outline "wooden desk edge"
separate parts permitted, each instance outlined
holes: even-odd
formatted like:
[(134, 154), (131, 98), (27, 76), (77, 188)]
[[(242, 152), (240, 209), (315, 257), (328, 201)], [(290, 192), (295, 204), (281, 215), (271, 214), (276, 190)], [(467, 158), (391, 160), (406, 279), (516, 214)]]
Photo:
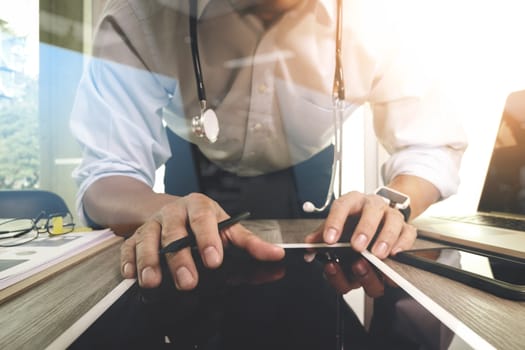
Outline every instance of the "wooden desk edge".
[(50, 278), (76, 265), (90, 257), (116, 244), (120, 243), (123, 239), (118, 236), (114, 236), (107, 239), (102, 242), (79, 253), (38, 273), (12, 285), (0, 291), (0, 305), (8, 301), (26, 291), (27, 289), (32, 288), (44, 282)]

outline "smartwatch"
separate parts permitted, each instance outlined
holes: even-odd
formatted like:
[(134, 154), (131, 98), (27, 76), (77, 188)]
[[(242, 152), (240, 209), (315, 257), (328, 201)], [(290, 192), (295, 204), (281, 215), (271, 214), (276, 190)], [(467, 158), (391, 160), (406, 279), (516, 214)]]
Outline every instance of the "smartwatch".
[(381, 196), (390, 207), (398, 209), (402, 213), (404, 217), (405, 221), (408, 221), (411, 213), (410, 202), (410, 197), (407, 195), (395, 190), (385, 186), (382, 186), (375, 190), (374, 194)]

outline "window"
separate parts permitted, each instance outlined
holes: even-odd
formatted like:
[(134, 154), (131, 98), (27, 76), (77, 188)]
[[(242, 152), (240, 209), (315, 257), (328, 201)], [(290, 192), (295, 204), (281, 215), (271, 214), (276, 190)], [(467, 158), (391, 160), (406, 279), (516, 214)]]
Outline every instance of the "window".
[[(40, 181), (40, 166), (38, 132), (38, 2), (27, 0), (13, 2), (0, 2), (0, 165), (0, 189), (18, 189), (39, 187)], [(24, 8), (25, 16), (20, 15)]]
[(83, 68), (85, 53), (89, 51), (93, 22), (93, 13), (100, 10), (104, 1), (78, 0), (65, 1), (49, 0), (22, 0), (14, 2), (0, 2), (0, 189), (13, 189), (40, 188), (56, 192), (65, 199), (72, 212), (75, 208), (74, 201), (76, 186), (71, 177), (71, 172), (80, 161), (80, 152), (77, 144), (69, 132), (69, 116), (77, 85)]

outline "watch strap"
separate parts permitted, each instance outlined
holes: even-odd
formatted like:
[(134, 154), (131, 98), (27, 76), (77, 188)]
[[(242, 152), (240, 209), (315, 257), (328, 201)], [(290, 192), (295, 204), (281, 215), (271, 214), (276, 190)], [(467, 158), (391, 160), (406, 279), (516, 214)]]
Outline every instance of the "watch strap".
[(411, 209), (410, 205), (403, 209), (399, 208), (397, 208), (402, 214), (404, 218), (405, 222), (408, 222), (411, 213)]

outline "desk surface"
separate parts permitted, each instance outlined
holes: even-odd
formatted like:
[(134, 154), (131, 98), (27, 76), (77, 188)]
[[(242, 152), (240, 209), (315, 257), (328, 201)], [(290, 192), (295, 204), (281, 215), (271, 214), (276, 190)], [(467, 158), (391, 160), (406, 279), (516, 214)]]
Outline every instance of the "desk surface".
[(49, 344), (108, 293), (122, 281), (119, 266), (119, 242), (96, 255), (36, 286), (15, 298), (0, 305), (0, 349), (44, 348)]
[[(122, 281), (119, 269), (119, 243), (63, 273), (35, 287), (14, 299), (0, 305), (0, 348), (34, 348), (36, 343), (40, 349), (49, 344)], [(434, 274), (387, 259), (386, 263), (415, 286), (471, 329), (499, 349), (520, 349), (525, 343), (525, 334), (522, 329), (525, 319), (525, 302), (517, 302), (503, 299)], [(288, 221), (280, 223), (283, 230), (290, 230), (296, 234), (305, 233), (320, 223), (314, 220), (302, 221), (293, 224)], [(415, 247), (435, 246), (436, 243), (418, 240)]]
[[(387, 264), (421, 291), (487, 341), (499, 349), (522, 349), (525, 342), (525, 333), (522, 328), (525, 323), (525, 302), (520, 302), (504, 299), (435, 274), (388, 259)], [(418, 239), (414, 248), (422, 248), (440, 246), (445, 245)]]

